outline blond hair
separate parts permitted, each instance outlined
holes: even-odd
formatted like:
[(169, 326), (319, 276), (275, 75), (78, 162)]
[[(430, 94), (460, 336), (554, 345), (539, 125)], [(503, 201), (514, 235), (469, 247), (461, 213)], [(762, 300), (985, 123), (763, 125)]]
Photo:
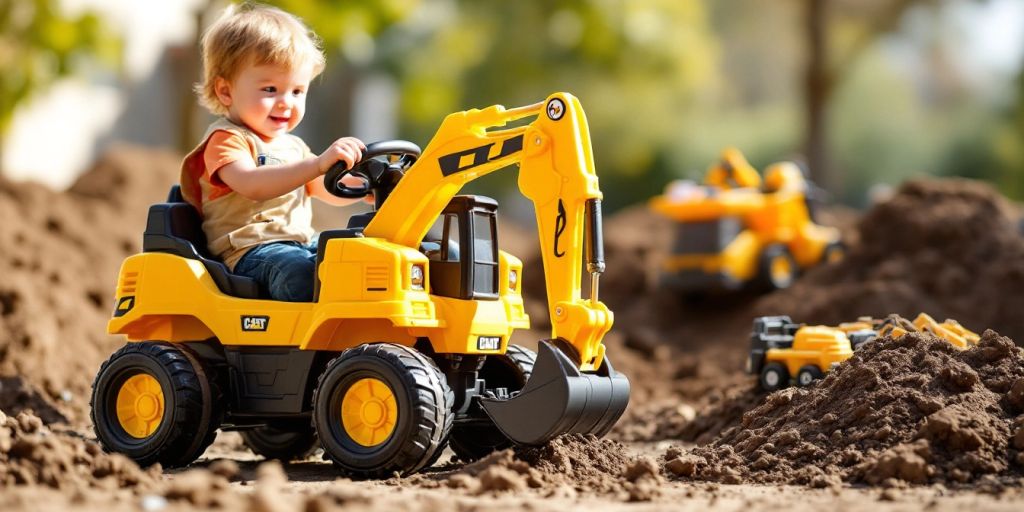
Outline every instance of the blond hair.
[(247, 2), (237, 6), (229, 6), (217, 21), (208, 28), (202, 38), (203, 80), (195, 86), (200, 104), (216, 115), (227, 114), (227, 109), (218, 99), (215, 88), (216, 77), (231, 81), (245, 65), (282, 65), (290, 67), (308, 64), (313, 65), (313, 77), (317, 76), (324, 69), (325, 61), (320, 40), (300, 19), (277, 8)]

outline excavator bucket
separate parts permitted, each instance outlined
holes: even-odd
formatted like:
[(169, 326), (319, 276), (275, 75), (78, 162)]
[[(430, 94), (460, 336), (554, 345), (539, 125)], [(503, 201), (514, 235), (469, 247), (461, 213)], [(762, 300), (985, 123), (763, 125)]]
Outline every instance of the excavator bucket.
[(629, 399), (629, 383), (627, 378), (614, 370), (606, 357), (596, 372), (592, 374), (580, 372), (577, 365), (564, 353), (547, 341), (540, 341), (533, 373), (520, 393), (508, 399), (482, 398), (482, 407), (500, 430), (517, 444), (540, 445), (559, 435), (567, 433), (594, 434), (600, 436), (608, 432), (625, 410)]

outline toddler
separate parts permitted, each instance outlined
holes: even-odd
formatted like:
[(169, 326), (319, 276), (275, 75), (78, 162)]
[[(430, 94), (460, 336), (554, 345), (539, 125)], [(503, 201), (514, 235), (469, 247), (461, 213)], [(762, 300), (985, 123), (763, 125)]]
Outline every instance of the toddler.
[[(246, 4), (230, 8), (207, 30), (202, 39), (203, 78), (196, 88), (202, 105), (220, 117), (208, 127), (201, 143), (184, 160), (181, 173), (181, 187), (184, 198), (201, 212), (209, 251), (224, 262), (234, 273), (256, 279), (263, 295), (277, 301), (312, 301), (316, 253), (310, 200), (311, 196), (339, 206), (353, 202), (330, 195), (323, 185), (323, 174), (339, 160), (351, 167), (360, 160), (365, 145), (353, 136), (336, 140), (320, 156), (314, 155), (302, 140), (290, 133), (302, 119), (310, 81), (324, 69), (325, 59), (317, 37), (297, 18), (274, 7)], [(347, 176), (349, 186), (362, 184), (358, 179)]]

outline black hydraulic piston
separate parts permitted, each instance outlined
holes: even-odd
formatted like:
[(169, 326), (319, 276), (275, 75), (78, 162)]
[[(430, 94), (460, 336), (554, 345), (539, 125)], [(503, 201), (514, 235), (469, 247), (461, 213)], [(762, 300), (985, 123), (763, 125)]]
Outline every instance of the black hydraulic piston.
[(598, 199), (588, 199), (585, 204), (585, 255), (587, 272), (594, 274), (599, 274), (605, 272), (605, 265), (603, 247), (603, 239), (602, 216), (601, 201)]

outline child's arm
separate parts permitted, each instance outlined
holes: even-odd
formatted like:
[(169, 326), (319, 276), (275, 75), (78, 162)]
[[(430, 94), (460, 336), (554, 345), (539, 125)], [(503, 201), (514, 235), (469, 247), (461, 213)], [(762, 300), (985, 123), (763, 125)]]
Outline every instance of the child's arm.
[(221, 167), (217, 172), (221, 180), (234, 191), (251, 200), (260, 201), (278, 197), (310, 182), (316, 180), (322, 189), (322, 176), (336, 161), (343, 161), (350, 167), (359, 161), (365, 145), (357, 139), (351, 137), (339, 139), (330, 145), (322, 154), (316, 157), (309, 157), (293, 163), (258, 167), (251, 158), (238, 159)]

